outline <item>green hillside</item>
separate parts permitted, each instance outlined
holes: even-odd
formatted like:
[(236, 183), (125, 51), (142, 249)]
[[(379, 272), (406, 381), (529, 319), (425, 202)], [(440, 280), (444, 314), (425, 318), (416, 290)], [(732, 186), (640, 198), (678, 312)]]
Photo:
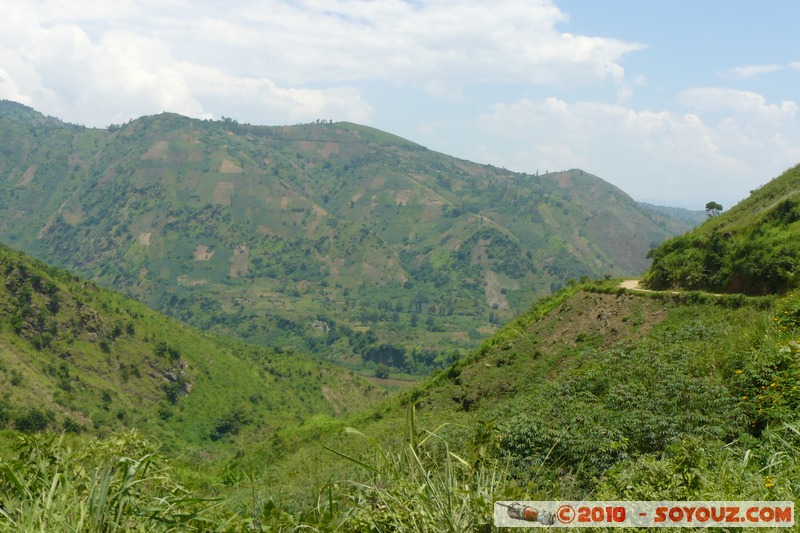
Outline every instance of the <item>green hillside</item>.
[(371, 128), (348, 123), (318, 123), (285, 127), (249, 126), (230, 121), (201, 121), (170, 114), (146, 117), (102, 130), (62, 123), (7, 100), (0, 103), (0, 237), (6, 243), (132, 297), (202, 329), (288, 349), (311, 353), (359, 368), (385, 364), (405, 373), (422, 374), (453, 361), (535, 301), (571, 279), (639, 274), (647, 267), (646, 252), (668, 237), (688, 230), (694, 224), (687, 216), (638, 204), (620, 190), (580, 169), (532, 176), (456, 159)]
[(156, 313), (141, 304), (0, 246), (0, 429), (6, 427), (25, 432), (48, 431), (107, 435), (112, 431), (136, 428), (170, 446), (215, 449), (226, 440), (250, 428), (287, 427), (319, 414), (339, 417), (383, 395), (368, 383), (339, 368), (324, 364), (307, 356), (254, 347), (194, 330)]
[[(0, 434), (0, 530), (53, 530), (68, 525), (91, 530), (434, 531), (491, 531), (493, 504), (499, 500), (635, 500), (800, 501), (800, 289), (776, 296), (719, 295), (696, 291), (636, 292), (619, 288), (619, 280), (572, 284), (538, 302), (482, 343), (480, 348), (412, 387), (378, 399), (354, 377), (303, 358), (267, 352), (194, 332), (119, 296), (3, 249), (2, 261), (3, 343), (3, 422), (7, 429)], [(122, 375), (122, 360), (158, 372)], [(159, 447), (128, 428), (136, 426), (167, 445)], [(269, 381), (247, 391), (247, 374)], [(337, 417), (331, 400), (349, 397), (346, 406)], [(41, 435), (37, 420), (65, 436)], [(177, 389), (163, 370), (185, 376)], [(323, 385), (341, 375), (343, 388)], [(176, 391), (175, 405), (166, 395)]]
[[(781, 299), (662, 293), (645, 294), (623, 291), (610, 284), (573, 286), (541, 301), (466, 358), (411, 390), (406, 390), (345, 419), (318, 417), (298, 426), (271, 431), (268, 437), (229, 442), (231, 459), (213, 462), (198, 457), (179, 461), (157, 454), (158, 478), (134, 471), (130, 479), (142, 479), (144, 489), (133, 494), (122, 516), (128, 526), (167, 528), (170, 519), (184, 530), (232, 529), (338, 531), (490, 531), (494, 500), (654, 500), (799, 501), (800, 489), (800, 398), (795, 387), (800, 351), (800, 292)], [(153, 449), (127, 433), (99, 441), (51, 441), (26, 436), (1, 467), (23, 479), (22, 487), (0, 483), (10, 520), (0, 520), (0, 530), (21, 524), (77, 524), (80, 507), (90, 500), (87, 472), (110, 473), (98, 457), (137, 457)], [(178, 489), (190, 498), (158, 500), (157, 495)], [(115, 495), (126, 496), (123, 479), (110, 481)], [(45, 471), (33, 468), (29, 461), (49, 456)], [(50, 478), (61, 471), (65, 481), (51, 486)], [(220, 499), (213, 503), (195, 498), (212, 496)], [(97, 457), (78, 452), (83, 449), (95, 450)]]
[[(506, 478), (495, 487), (494, 499), (564, 500), (597, 499), (794, 499), (800, 492), (797, 459), (768, 466), (779, 438), (800, 450), (797, 414), (800, 401), (793, 376), (797, 370), (800, 294), (794, 292), (773, 311), (771, 298), (719, 297), (698, 293), (645, 295), (603, 286), (576, 286), (542, 300), (467, 357), (425, 383), (388, 401), (385, 405), (349, 422), (393, 453), (400, 453), (409, 436), (397, 435), (396, 427), (405, 426), (409, 401), (416, 405), (418, 438), (433, 430), (438, 436), (428, 449), (434, 458), (443, 441), (472, 467), (507, 465)], [(342, 468), (350, 476), (347, 461), (334, 461), (299, 488), (283, 474), (299, 468), (319, 446), (316, 442), (292, 447), (286, 465), (275, 464), (262, 475), (270, 479), (285, 479), (300, 497)], [(362, 438), (331, 433), (325, 445), (373, 465), (382, 460)], [(250, 452), (254, 456), (275, 453), (269, 445)], [(468, 468), (460, 473), (469, 476), (479, 472)], [(753, 464), (739, 463), (748, 454)]]
[(718, 216), (710, 216), (705, 223), (687, 234), (668, 240), (651, 252), (653, 263), (643, 279), (650, 288), (681, 288), (719, 292), (738, 292), (748, 294), (766, 294), (786, 291), (800, 286), (800, 166), (796, 166), (753, 192), (750, 197)]

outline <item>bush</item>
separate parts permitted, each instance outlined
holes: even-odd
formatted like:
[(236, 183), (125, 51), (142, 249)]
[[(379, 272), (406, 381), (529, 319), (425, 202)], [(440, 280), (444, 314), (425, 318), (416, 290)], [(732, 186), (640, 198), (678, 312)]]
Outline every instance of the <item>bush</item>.
[(800, 387), (797, 380), (800, 375), (800, 289), (788, 294), (779, 301), (773, 314), (771, 327), (751, 357), (747, 358), (742, 366), (734, 371), (734, 386), (749, 417), (751, 431), (758, 434), (771, 423), (796, 423), (800, 409)]
[(49, 411), (45, 412), (37, 407), (31, 406), (24, 412), (17, 415), (14, 420), (14, 426), (17, 430), (28, 433), (38, 432), (46, 430), (50, 424), (54, 421), (55, 417), (53, 413)]

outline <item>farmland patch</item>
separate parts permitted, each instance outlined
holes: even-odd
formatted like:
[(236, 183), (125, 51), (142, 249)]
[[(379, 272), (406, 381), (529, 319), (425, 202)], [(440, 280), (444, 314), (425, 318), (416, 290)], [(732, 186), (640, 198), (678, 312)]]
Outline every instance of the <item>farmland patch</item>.
[(210, 250), (206, 245), (197, 245), (193, 253), (194, 261), (206, 261), (210, 260), (213, 256), (215, 252), (214, 250)]
[(30, 165), (25, 172), (20, 180), (17, 185), (22, 187), (27, 185), (31, 183), (35, 176), (36, 172), (38, 168), (38, 165)]
[(228, 174), (235, 174), (242, 173), (242, 168), (229, 159), (224, 159), (221, 164), (220, 168), (220, 172)]
[(169, 145), (168, 141), (164, 140), (160, 140), (153, 144), (141, 157), (142, 160), (152, 160), (165, 159), (168, 151)]
[(231, 259), (230, 276), (235, 277), (245, 276), (249, 273), (248, 268), (248, 263), (250, 251), (247, 245), (241, 245), (234, 249), (233, 255)]
[(235, 189), (235, 185), (233, 182), (225, 181), (220, 181), (215, 188), (213, 195), (213, 203), (219, 205), (230, 206), (231, 202), (231, 197)]
[(395, 204), (399, 206), (406, 205), (408, 204), (412, 191), (409, 189), (402, 190), (396, 191), (395, 196)]

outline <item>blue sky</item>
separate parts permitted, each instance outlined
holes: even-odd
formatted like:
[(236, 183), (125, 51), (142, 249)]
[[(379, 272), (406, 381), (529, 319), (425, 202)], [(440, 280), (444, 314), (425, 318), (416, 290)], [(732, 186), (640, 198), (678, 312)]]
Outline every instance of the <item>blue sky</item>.
[(616, 185), (639, 201), (701, 209), (710, 199), (729, 207), (800, 160), (800, 45), (796, 35), (800, 1), (683, 0), (416, 0), (115, 0), (0, 0), (0, 98), (15, 100), (70, 122), (101, 127), (166, 110), (200, 118), (234, 117), (241, 122), (270, 125), (299, 123), (320, 118), (364, 123), (460, 158), (526, 172), (581, 168)]

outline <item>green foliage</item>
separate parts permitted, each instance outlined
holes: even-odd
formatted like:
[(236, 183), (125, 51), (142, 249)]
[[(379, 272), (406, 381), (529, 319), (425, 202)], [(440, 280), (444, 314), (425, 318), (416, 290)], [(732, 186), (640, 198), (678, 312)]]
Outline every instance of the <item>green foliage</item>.
[[(466, 352), (530, 304), (531, 299), (548, 293), (581, 276), (637, 274), (646, 267), (645, 251), (653, 244), (693, 226), (695, 222), (639, 204), (601, 180), (578, 170), (532, 176), (451, 158), (389, 134), (355, 124), (326, 122), (286, 127), (260, 127), (226, 121), (200, 121), (169, 114), (143, 118), (105, 130), (72, 127), (7, 101), (0, 111), (0, 143), (4, 156), (0, 176), (0, 211), (5, 212), (3, 238), (5, 242), (142, 301), (195, 327), (261, 344), (311, 353), (367, 372), (371, 367), (365, 356), (372, 345), (393, 345), (409, 353), (418, 345), (437, 353)], [(33, 286), (17, 295), (35, 300), (13, 317), (13, 329), (42, 349), (54, 341), (50, 319), (65, 303)], [(439, 365), (393, 365), (393, 371), (427, 374)], [(119, 337), (109, 330), (110, 337), (96, 340), (113, 357)]]
[[(345, 370), (296, 353), (254, 347), (190, 329), (139, 304), (0, 246), (0, 388), (3, 392), (3, 414), (0, 425), (29, 433), (60, 429), (100, 434), (135, 426), (174, 445), (213, 443), (211, 436), (234, 435), (249, 424), (236, 424), (226, 431), (223, 422), (237, 406), (248, 405), (250, 421), (289, 427), (317, 413), (341, 415), (382, 395), (380, 391)], [(57, 297), (60, 305), (53, 315), (48, 309), (48, 302)]]
[[(265, 350), (189, 329), (138, 304), (0, 247), (0, 427), (0, 529), (17, 530), (248, 530), (484, 530), (490, 528), (492, 502), (498, 499), (695, 499), (796, 500), (800, 491), (800, 394), (800, 294), (790, 291), (784, 299), (708, 294), (706, 288), (771, 294), (796, 282), (796, 168), (697, 231), (655, 250), (651, 281), (692, 291), (633, 294), (617, 288), (609, 255), (625, 255), (621, 248), (596, 249), (600, 233), (625, 218), (618, 209), (590, 202), (610, 194), (595, 180), (575, 171), (536, 178), (454, 161), (363, 126), (316, 124), (282, 130), (224, 122), (202, 123), (166, 114), (104, 131), (74, 131), (8, 105), (0, 108), (10, 118), (0, 132), (8, 160), (2, 183), (14, 184), (15, 200), (31, 205), (31, 218), (9, 220), (7, 238), (36, 247), (43, 256), (67, 258), (97, 280), (155, 298), (159, 306), (210, 331), (233, 332), (263, 342), (280, 341), (281, 349)], [(298, 353), (303, 347), (353, 366), (366, 363), (377, 371), (445, 369), (414, 387), (377, 403), (380, 395), (357, 377)], [(567, 287), (540, 301), (464, 357), (442, 345), (442, 338), (465, 338), (461, 350), (480, 337), (463, 333), (508, 320), (539, 288)], [(51, 161), (76, 160), (80, 170), (64, 172), (56, 164), (23, 177), (44, 145)], [(587, 251), (608, 279), (589, 283), (591, 269), (569, 249)], [(122, 428), (135, 426), (165, 442), (161, 452)], [(31, 119), (46, 142), (32, 144), (17, 124)], [(62, 202), (76, 184), (88, 185), (79, 205)], [(647, 247), (666, 233), (643, 232)], [(547, 233), (545, 227), (569, 227), (568, 236)], [(178, 465), (168, 467), (163, 455), (180, 457)], [(0, 209), (12, 205), (0, 194)]]
[(720, 214), (714, 202), (709, 203), (711, 217), (702, 226), (687, 234), (667, 241), (649, 253), (653, 263), (643, 279), (647, 286), (654, 289), (677, 288), (718, 292), (738, 292), (748, 294), (768, 294), (783, 293), (800, 285), (800, 204), (795, 197), (800, 185), (800, 165), (789, 170), (760, 189), (753, 192), (751, 196), (724, 214)]
[(767, 425), (793, 424), (797, 423), (800, 410), (800, 290), (796, 290), (781, 298), (776, 307), (771, 326), (760, 344), (735, 372), (735, 383), (750, 420), (751, 431), (758, 435)]
[(376, 366), (374, 373), (375, 377), (383, 379), (387, 379), (390, 373), (390, 369), (388, 365), (381, 363)]
[(368, 478), (334, 482), (327, 487), (329, 505), (317, 516), (329, 524), (336, 518), (347, 530), (360, 531), (384, 530), (399, 531), (445, 531), (452, 532), (488, 530), (493, 520), (493, 505), (508, 477), (508, 472), (497, 459), (467, 459), (453, 451), (448, 441), (439, 434), (441, 427), (433, 431), (417, 431), (414, 406), (409, 406), (405, 439), (399, 447), (379, 444), (376, 440), (353, 428), (347, 428), (346, 432), (367, 442), (372, 451), (372, 459), (362, 459), (328, 448), (333, 453), (362, 468)]
[(19, 413), (14, 419), (14, 426), (17, 430), (28, 433), (40, 432), (46, 430), (51, 425), (54, 420), (54, 413), (50, 412), (46, 412), (35, 406), (31, 406)]
[(648, 454), (620, 463), (608, 471), (595, 492), (597, 499), (612, 500), (693, 500), (698, 499), (727, 501), (796, 500), (800, 490), (800, 432), (795, 425), (786, 425), (766, 429), (760, 440), (742, 439), (726, 444), (721, 442), (692, 439), (685, 440), (668, 447), (662, 454)]
[(698, 375), (693, 369), (692, 355), (667, 335), (634, 348), (611, 350), (580, 357), (567, 378), (556, 384), (546, 384), (539, 388), (536, 395), (514, 403), (499, 413), (505, 435), (503, 450), (522, 472), (547, 461), (573, 473), (579, 486), (590, 487), (594, 480), (612, 466), (631, 457), (660, 451), (685, 438), (723, 439), (730, 437), (740, 416), (737, 403), (729, 391), (712, 376)]
[(253, 415), (251, 411), (248, 407), (239, 406), (215, 423), (210, 435), (211, 441), (217, 441), (226, 437), (236, 435), (246, 426), (253, 422)]
[(705, 204), (705, 209), (709, 216), (717, 216), (723, 211), (723, 206), (716, 202), (712, 201)]
[[(258, 407), (272, 400), (263, 388), (233, 402), (228, 392), (214, 396), (224, 409), (214, 411), (204, 431), (203, 456), (211, 445), (229, 449), (226, 458), (210, 465), (207, 458), (189, 461), (182, 470), (168, 471), (166, 483), (181, 487), (176, 493), (197, 503), (181, 516), (195, 515), (188, 524), (170, 522), (170, 507), (161, 500), (161, 521), (140, 512), (160, 505), (148, 502), (159, 490), (152, 480), (158, 460), (123, 463), (127, 468), (141, 463), (141, 488), (129, 508), (113, 497), (101, 517), (116, 517), (119, 509), (126, 527), (156, 529), (354, 530), (445, 531), (486, 530), (491, 527), (493, 501), (503, 499), (668, 499), (795, 500), (800, 489), (798, 409), (790, 388), (796, 353), (781, 352), (782, 343), (797, 338), (800, 295), (791, 292), (768, 312), (765, 300), (741, 296), (726, 298), (701, 293), (637, 295), (616, 291), (609, 280), (588, 287), (576, 284), (542, 301), (507, 326), (482, 349), (421, 384), (343, 421), (318, 414), (298, 426), (277, 428), (266, 421)], [(93, 483), (84, 483), (84, 492), (62, 497), (60, 480), (50, 509), (69, 520), (84, 507), (87, 518)], [(742, 394), (741, 387), (761, 387), (768, 379), (784, 397), (763, 415)], [(305, 381), (320, 383), (312, 365), (294, 368), (273, 358), (261, 368), (284, 379), (297, 370)], [(84, 478), (104, 480), (108, 462), (80, 458)], [(173, 405), (163, 400), (171, 424), (185, 417), (194, 390)], [(55, 523), (44, 510), (31, 513), (31, 522), (22, 522), (16, 504), (7, 508), (17, 524)], [(109, 494), (119, 494), (124, 482), (121, 467), (108, 477)], [(29, 454), (30, 465), (20, 457), (13, 471), (37, 471), (38, 456)], [(195, 351), (190, 340), (170, 338), (186, 359)], [(124, 453), (127, 461), (153, 453), (150, 447)], [(38, 482), (47, 494), (55, 473), (49, 470)], [(258, 359), (262, 351), (241, 347), (241, 357)], [(202, 499), (199, 489), (219, 495), (216, 505)], [(111, 393), (111, 418), (117, 413), (120, 397)], [(149, 345), (148, 356), (165, 363), (170, 358), (154, 356), (155, 343)], [(95, 445), (108, 446), (121, 436), (113, 434)], [(64, 511), (69, 500), (78, 512)]]
[(0, 512), (0, 529), (19, 531), (53, 531), (66, 529), (95, 532), (162, 530), (206, 530), (222, 524), (214, 515), (216, 504), (211, 500), (199, 498), (174, 478), (170, 470), (154, 452), (151, 446), (132, 431), (103, 441), (70, 442), (66, 437), (44, 436), (20, 437), (16, 445), (17, 457), (0, 460), (0, 499), (4, 502)]

